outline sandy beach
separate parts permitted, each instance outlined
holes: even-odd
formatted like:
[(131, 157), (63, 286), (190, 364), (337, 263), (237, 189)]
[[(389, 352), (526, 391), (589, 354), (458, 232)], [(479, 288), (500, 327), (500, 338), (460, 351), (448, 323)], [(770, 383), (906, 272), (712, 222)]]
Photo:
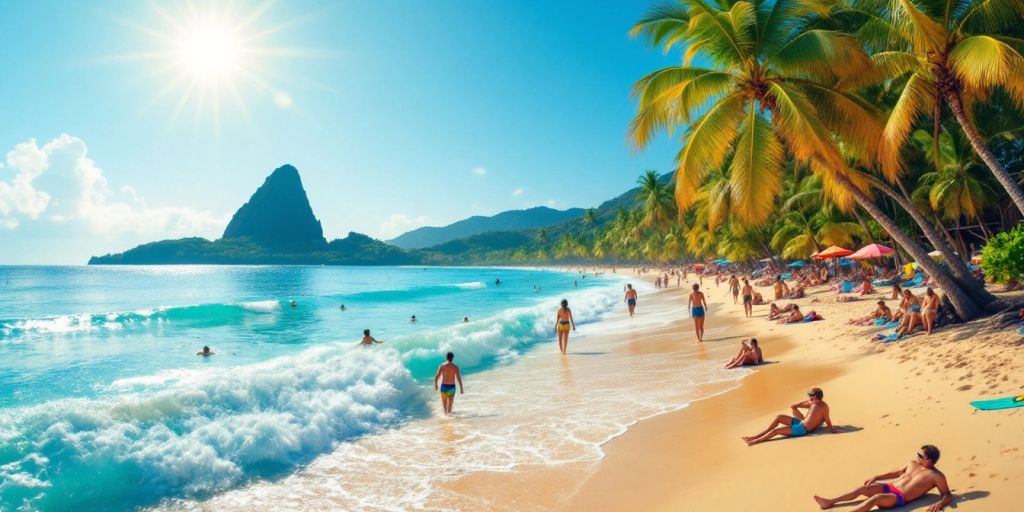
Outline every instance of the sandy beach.
[[(817, 287), (797, 302), (804, 311), (815, 310), (826, 320), (807, 324), (781, 325), (766, 320), (768, 306), (755, 306), (753, 318), (747, 320), (725, 291), (706, 281), (711, 310), (707, 324), (706, 344), (695, 351), (690, 320), (684, 316), (686, 288), (670, 288), (647, 294), (640, 303), (679, 310), (678, 321), (648, 329), (640, 327), (623, 340), (615, 355), (628, 358), (639, 353), (673, 354), (690, 350), (688, 357), (726, 361), (735, 352), (741, 339), (757, 336), (770, 363), (751, 373), (738, 388), (693, 403), (685, 409), (641, 421), (602, 447), (607, 456), (596, 465), (524, 466), (506, 473), (480, 472), (453, 481), (448, 486), (463, 502), (510, 510), (710, 510), (733, 511), (817, 510), (813, 494), (833, 497), (855, 488), (868, 478), (906, 465), (922, 444), (936, 444), (943, 452), (937, 467), (945, 473), (955, 496), (955, 510), (1015, 511), (1023, 494), (1015, 484), (1024, 474), (1020, 430), (1024, 422), (1022, 409), (986, 412), (973, 410), (968, 401), (1021, 393), (1020, 371), (1024, 361), (1015, 327), (987, 321), (945, 328), (930, 336), (918, 335), (890, 345), (868, 341), (879, 328), (850, 326), (846, 320), (868, 314), (882, 294), (869, 295), (855, 302), (838, 303), (834, 292)], [(789, 404), (802, 400), (808, 388), (822, 387), (840, 434), (816, 432), (805, 438), (778, 440), (748, 448), (739, 437), (761, 431), (776, 414), (788, 414)], [(939, 499), (935, 491), (902, 510), (922, 510)], [(771, 290), (760, 288), (767, 298)]]

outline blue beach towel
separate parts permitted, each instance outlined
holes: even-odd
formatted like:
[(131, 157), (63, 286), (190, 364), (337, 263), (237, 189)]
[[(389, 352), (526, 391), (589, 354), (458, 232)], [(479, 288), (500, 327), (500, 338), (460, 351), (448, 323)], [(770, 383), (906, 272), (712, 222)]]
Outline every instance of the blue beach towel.
[(886, 322), (885, 318), (878, 318), (874, 321), (874, 325), (879, 326), (883, 326)]
[(853, 291), (854, 283), (848, 281), (844, 281), (841, 286), (840, 292), (838, 293), (850, 293)]
[(921, 286), (924, 279), (924, 275), (918, 272), (913, 279), (902, 284), (901, 286), (905, 288), (912, 287), (916, 287)]
[(1020, 334), (1024, 335), (1024, 328), (1022, 328), (1018, 330), (1018, 334)]
[(895, 328), (899, 326), (900, 322), (898, 321), (894, 321), (883, 325), (883, 328), (887, 329), (891, 328)]

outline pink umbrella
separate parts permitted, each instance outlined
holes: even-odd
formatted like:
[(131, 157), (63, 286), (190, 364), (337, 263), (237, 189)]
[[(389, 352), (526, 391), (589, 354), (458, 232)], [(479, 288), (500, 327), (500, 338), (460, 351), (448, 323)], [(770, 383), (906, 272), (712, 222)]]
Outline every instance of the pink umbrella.
[(869, 244), (846, 257), (855, 260), (875, 258), (892, 255), (895, 251), (891, 248), (877, 244)]

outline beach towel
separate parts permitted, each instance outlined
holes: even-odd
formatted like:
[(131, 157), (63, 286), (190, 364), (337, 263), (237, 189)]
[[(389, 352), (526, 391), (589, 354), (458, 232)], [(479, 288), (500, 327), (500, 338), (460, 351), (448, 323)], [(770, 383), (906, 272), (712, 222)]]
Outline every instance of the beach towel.
[(874, 325), (878, 326), (882, 326), (885, 325), (886, 321), (886, 319), (884, 318), (878, 318), (874, 320)]
[(924, 280), (924, 275), (918, 272), (913, 279), (902, 284), (901, 286), (905, 288), (912, 287), (916, 287), (920, 286)]
[(839, 293), (849, 293), (853, 291), (854, 286), (853, 282), (845, 281), (844, 281), (841, 286)]
[(999, 410), (1020, 407), (1024, 406), (1024, 395), (1019, 395), (989, 400), (973, 401), (969, 404), (980, 410)]
[(901, 322), (897, 321), (893, 321), (883, 325), (883, 328), (887, 329), (890, 328), (897, 328)]

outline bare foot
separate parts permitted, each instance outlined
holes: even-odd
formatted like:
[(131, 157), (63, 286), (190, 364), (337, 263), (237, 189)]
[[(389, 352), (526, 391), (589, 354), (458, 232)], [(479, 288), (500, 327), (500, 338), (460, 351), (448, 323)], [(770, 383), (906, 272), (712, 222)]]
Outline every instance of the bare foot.
[(833, 503), (829, 500), (820, 497), (816, 495), (814, 498), (816, 502), (817, 502), (821, 509), (828, 509), (832, 507)]

